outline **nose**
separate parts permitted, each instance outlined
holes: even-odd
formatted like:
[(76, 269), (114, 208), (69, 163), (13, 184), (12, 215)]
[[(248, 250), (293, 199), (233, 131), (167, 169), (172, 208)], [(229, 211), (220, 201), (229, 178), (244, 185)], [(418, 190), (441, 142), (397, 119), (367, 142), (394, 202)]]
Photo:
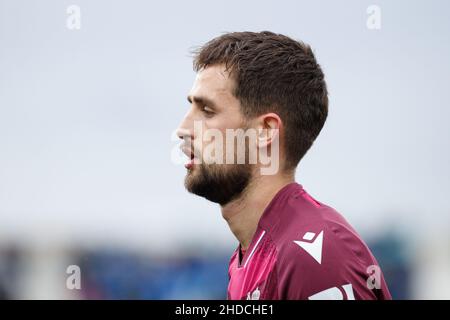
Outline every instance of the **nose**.
[(181, 139), (186, 141), (193, 138), (193, 132), (192, 123), (190, 115), (191, 112), (188, 112), (181, 122), (179, 126), (176, 131), (177, 136)]
[(186, 141), (193, 138), (192, 137), (192, 136), (188, 129), (186, 129), (180, 126), (176, 131), (177, 136), (181, 139)]

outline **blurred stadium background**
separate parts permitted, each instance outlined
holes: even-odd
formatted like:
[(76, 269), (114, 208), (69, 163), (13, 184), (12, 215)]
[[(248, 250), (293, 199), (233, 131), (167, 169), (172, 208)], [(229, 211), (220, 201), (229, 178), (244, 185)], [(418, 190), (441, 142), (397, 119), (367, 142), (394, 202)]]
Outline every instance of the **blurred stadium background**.
[[(184, 168), (171, 162), (171, 153), (177, 143), (170, 138), (187, 108), (185, 96), (194, 79), (188, 50), (225, 31), (268, 30), (283, 33), (311, 44), (326, 75), (330, 93), (330, 115), (322, 134), (299, 167), (297, 179), (312, 195), (340, 211), (362, 235), (381, 264), (394, 299), (450, 299), (450, 172), (448, 86), (450, 82), (449, 1), (377, 1), (381, 14), (381, 30), (367, 29), (369, 1), (228, 1), (224, 4), (198, 0), (153, 2), (142, 1), (70, 0), (17, 1), (0, 0), (0, 299), (220, 299), (226, 296), (228, 259), (237, 244), (216, 206), (186, 193), (183, 186)], [(68, 290), (66, 268), (75, 264), (81, 268), (82, 290)], [(66, 26), (68, 5), (77, 5), (81, 10), (81, 30), (69, 30)]]

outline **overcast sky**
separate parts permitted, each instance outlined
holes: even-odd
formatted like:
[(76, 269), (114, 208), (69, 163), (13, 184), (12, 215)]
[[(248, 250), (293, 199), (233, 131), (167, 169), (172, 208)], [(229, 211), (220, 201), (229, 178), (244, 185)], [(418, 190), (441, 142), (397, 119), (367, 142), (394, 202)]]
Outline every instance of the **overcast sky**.
[[(185, 167), (171, 163), (171, 150), (177, 145), (170, 137), (188, 108), (186, 97), (195, 76), (189, 54), (191, 49), (226, 31), (275, 31), (309, 43), (323, 68), (329, 88), (330, 110), (325, 128), (299, 167), (296, 178), (313, 196), (337, 209), (364, 234), (382, 232), (394, 225), (410, 230), (426, 228), (450, 227), (449, 85), (450, 81), (449, 1), (377, 1), (381, 14), (381, 30), (367, 29), (367, 9), (374, 1), (162, 1), (34, 1), (0, 0), (0, 237), (10, 236), (31, 239), (73, 241), (80, 239), (139, 244), (166, 248), (188, 243), (205, 242), (211, 245), (234, 245), (235, 241), (221, 216), (218, 206), (187, 193), (183, 186)], [(66, 25), (68, 5), (78, 5), (81, 10), (81, 30), (69, 30)]]

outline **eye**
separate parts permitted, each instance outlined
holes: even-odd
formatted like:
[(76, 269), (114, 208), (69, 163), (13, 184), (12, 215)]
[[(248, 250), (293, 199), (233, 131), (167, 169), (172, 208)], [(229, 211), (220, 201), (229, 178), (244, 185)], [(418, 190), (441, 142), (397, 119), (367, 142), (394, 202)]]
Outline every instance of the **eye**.
[(202, 106), (202, 111), (205, 115), (210, 117), (210, 116), (214, 115), (214, 111), (210, 108), (206, 106), (204, 106), (203, 108)]

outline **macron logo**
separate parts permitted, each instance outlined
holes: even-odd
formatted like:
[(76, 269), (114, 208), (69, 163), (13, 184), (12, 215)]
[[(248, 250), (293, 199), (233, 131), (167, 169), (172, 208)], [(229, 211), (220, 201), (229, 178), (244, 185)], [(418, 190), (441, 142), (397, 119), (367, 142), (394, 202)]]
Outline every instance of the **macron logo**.
[(316, 234), (311, 232), (306, 232), (304, 236), (303, 235), (303, 240), (296, 241), (292, 241), (295, 243), (303, 249), (310, 255), (320, 264), (321, 264), (322, 257), (323, 235), (323, 229), (316, 237)]

